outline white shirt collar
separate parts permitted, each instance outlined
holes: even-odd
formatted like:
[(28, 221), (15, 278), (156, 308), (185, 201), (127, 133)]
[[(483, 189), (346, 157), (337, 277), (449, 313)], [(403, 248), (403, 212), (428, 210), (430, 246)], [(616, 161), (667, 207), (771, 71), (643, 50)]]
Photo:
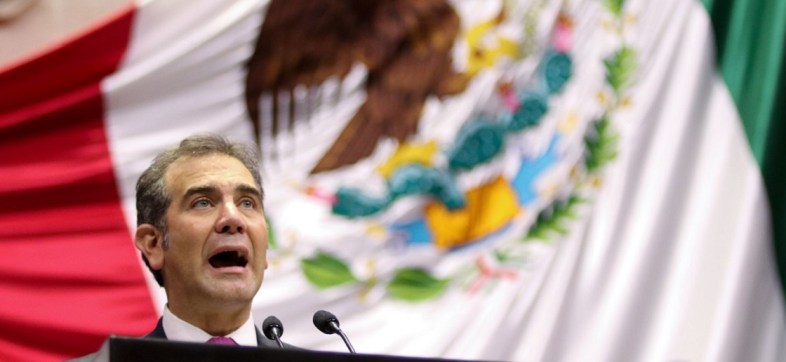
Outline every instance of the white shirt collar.
[[(169, 310), (167, 305), (164, 310), (162, 318), (162, 325), (168, 340), (203, 343), (212, 337), (212, 336), (199, 328), (183, 320), (176, 316)], [(253, 320), (253, 316), (249, 315), (249, 319), (236, 330), (225, 336), (233, 339), (237, 344), (247, 346), (258, 346), (256, 330)]]

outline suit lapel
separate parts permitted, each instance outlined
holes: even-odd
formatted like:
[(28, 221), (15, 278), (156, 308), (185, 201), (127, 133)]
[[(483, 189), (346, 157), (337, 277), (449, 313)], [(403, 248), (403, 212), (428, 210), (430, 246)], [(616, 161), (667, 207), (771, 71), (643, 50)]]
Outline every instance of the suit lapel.
[(258, 346), (262, 348), (279, 348), (278, 344), (276, 342), (265, 337), (257, 327), (255, 325), (255, 328), (257, 339)]
[(154, 330), (144, 337), (146, 338), (167, 339), (167, 337), (164, 331), (163, 325), (162, 322), (162, 318), (159, 318), (159, 319), (156, 326)]
[[(268, 339), (263, 335), (259, 329), (255, 325), (255, 329), (258, 346), (262, 348), (279, 348), (276, 342)], [(162, 321), (160, 317), (155, 328), (155, 329), (145, 336), (145, 338), (167, 339), (163, 326)]]

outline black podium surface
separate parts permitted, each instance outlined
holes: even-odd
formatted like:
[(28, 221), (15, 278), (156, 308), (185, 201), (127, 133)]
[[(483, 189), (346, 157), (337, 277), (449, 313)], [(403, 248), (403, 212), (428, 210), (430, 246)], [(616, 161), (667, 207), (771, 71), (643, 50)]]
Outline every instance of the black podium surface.
[(191, 361), (195, 362), (210, 361), (254, 361), (285, 362), (307, 361), (346, 362), (364, 361), (375, 362), (437, 362), (460, 361), (456, 360), (433, 358), (405, 357), (387, 355), (357, 354), (303, 350), (287, 350), (238, 346), (217, 345), (200, 343), (190, 343), (151, 339), (112, 336), (108, 338), (97, 354), (95, 361), (121, 362), (144, 361)]

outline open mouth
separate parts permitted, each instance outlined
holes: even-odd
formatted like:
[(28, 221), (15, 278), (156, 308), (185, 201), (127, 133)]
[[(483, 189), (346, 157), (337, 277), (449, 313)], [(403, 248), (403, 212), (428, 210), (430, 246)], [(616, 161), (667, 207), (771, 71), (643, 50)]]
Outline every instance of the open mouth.
[(248, 263), (246, 256), (242, 252), (238, 251), (224, 251), (216, 254), (209, 258), (209, 263), (212, 267), (216, 268), (237, 267), (245, 267)]

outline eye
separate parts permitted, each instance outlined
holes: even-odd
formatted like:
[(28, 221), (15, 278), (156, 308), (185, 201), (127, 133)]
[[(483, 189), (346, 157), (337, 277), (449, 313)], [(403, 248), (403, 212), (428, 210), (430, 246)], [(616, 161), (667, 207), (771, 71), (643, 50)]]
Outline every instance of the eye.
[(247, 198), (245, 198), (240, 201), (239, 205), (244, 208), (255, 208), (256, 204), (254, 200)]
[(193, 208), (206, 208), (210, 206), (210, 201), (206, 199), (202, 198), (204, 199), (199, 199), (193, 202), (192, 205)]

